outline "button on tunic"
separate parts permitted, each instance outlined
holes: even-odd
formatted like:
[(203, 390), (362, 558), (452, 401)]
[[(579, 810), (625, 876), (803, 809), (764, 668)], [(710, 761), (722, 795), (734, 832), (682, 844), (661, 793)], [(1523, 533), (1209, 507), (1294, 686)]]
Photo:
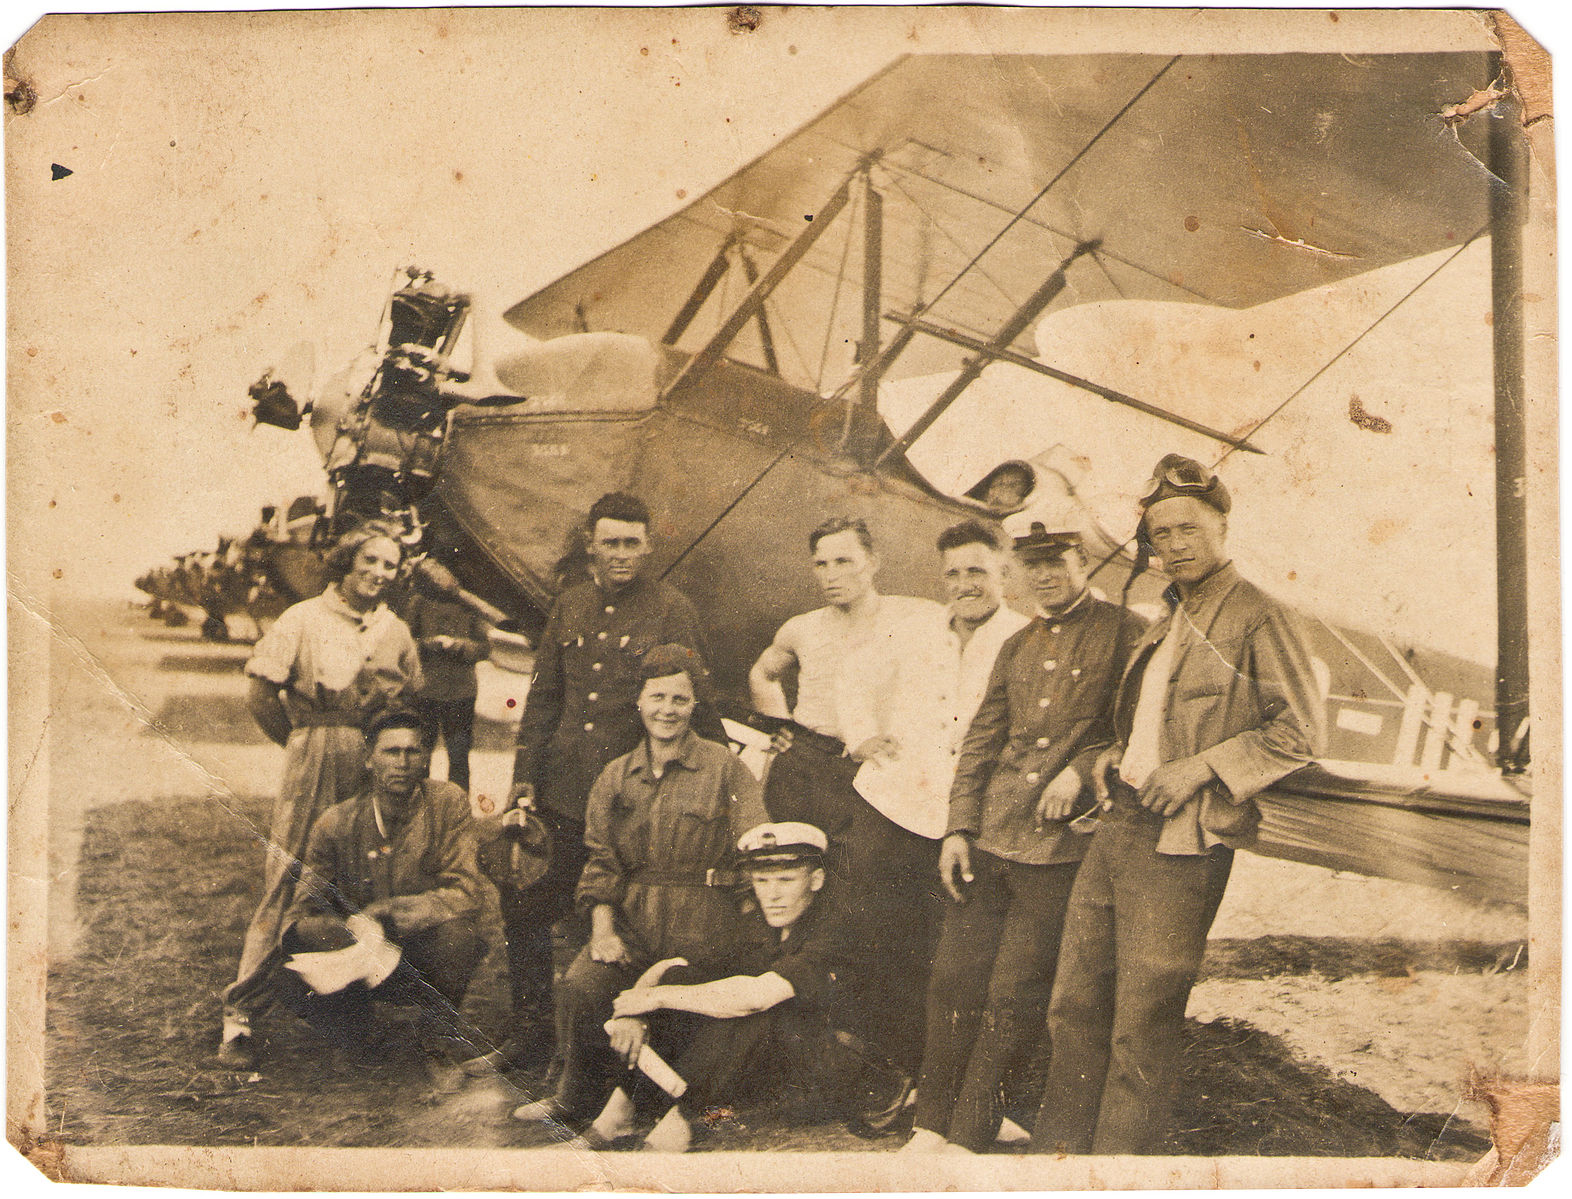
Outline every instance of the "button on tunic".
[(966, 737), (951, 794), (948, 831), (972, 833), (978, 847), (1001, 858), (1035, 866), (1079, 860), (1087, 839), (1069, 831), (1063, 820), (1039, 827), (1035, 812), (1045, 786), (1069, 765), (1088, 783), (1096, 746), (1111, 741), (1113, 697), (1125, 666), (1143, 631), (1143, 622), (1130, 611), (1086, 594), (1066, 611), (1049, 620), (1039, 615), (1001, 647), (986, 693)]
[[(641, 684), (637, 673), (644, 654), (662, 643), (682, 644), (706, 658), (706, 648), (692, 604), (679, 591), (660, 581), (638, 578), (616, 593), (608, 593), (593, 581), (576, 584), (561, 592), (541, 636), (532, 682), (520, 724), (513, 781), (532, 784), (541, 803), (573, 819), (583, 820), (588, 792), (604, 765), (637, 746), (644, 732), (634, 704)], [(720, 720), (703, 704), (694, 714), (694, 729), (703, 737), (725, 739)]]
[(407, 822), (387, 837), (379, 830), (369, 793), (363, 793), (324, 812), (312, 832), (305, 857), (301, 884), (286, 920), (286, 927), (307, 916), (323, 914), (348, 917), (375, 901), (387, 901), (395, 939), (417, 933), (448, 920), (476, 915), (481, 886), (476, 864), (475, 828), (465, 793), (452, 783), (427, 779)]

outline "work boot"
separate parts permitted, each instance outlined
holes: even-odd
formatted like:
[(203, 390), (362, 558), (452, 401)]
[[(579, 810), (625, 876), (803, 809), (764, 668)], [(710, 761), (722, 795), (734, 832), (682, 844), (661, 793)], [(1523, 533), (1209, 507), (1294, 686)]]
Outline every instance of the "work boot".
[(221, 1042), (216, 1055), (218, 1063), (228, 1069), (244, 1071), (254, 1070), (258, 1061), (256, 1042), (252, 1034), (249, 1015), (240, 1011), (226, 1010), (224, 1014)]
[(254, 1037), (248, 1034), (235, 1036), (222, 1040), (216, 1054), (216, 1061), (226, 1069), (238, 1071), (250, 1071), (255, 1069), (258, 1063), (259, 1056)]
[(502, 1045), (464, 1063), (465, 1072), (473, 1075), (499, 1071), (532, 1070), (552, 1061), (555, 1054), (556, 1042), (552, 1016), (531, 1013), (515, 1018), (514, 1031), (503, 1041)]

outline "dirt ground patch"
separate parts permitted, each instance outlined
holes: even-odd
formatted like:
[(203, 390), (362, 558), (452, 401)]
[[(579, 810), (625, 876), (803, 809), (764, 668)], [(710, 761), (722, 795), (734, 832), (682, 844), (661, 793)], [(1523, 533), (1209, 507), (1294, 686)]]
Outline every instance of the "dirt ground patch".
[[(83, 928), (77, 953), (49, 973), (46, 1081), (49, 1127), (67, 1143), (356, 1146), (423, 1145), (523, 1147), (551, 1142), (506, 1118), (510, 1106), (540, 1092), (539, 1076), (474, 1081), (457, 1093), (434, 1092), (416, 1050), (395, 1048), (369, 1067), (348, 1067), (293, 1018), (279, 1012), (265, 1022), (267, 1056), (257, 1074), (234, 1074), (212, 1063), (222, 986), (229, 980), (260, 869), (261, 847), (255, 838), (267, 801), (252, 796), (227, 807), (205, 798), (173, 797), (120, 803), (89, 811), (82, 844), (77, 909)], [(1472, 1161), (1489, 1147), (1480, 1126), (1451, 1116), (1452, 1102), (1401, 1111), (1362, 1082), (1318, 1063), (1283, 1034), (1316, 1026), (1330, 1014), (1285, 1012), (1283, 1031), (1233, 1014), (1269, 1010), (1252, 988), (1282, 987), (1266, 959), (1253, 963), (1259, 977), (1242, 979), (1243, 957), (1227, 947), (1207, 968), (1239, 990), (1206, 1022), (1190, 1021), (1185, 1083), (1170, 1148), (1192, 1154), (1395, 1156)], [(902, 1138), (860, 1141), (834, 1123), (758, 1101), (719, 1118), (706, 1149), (893, 1150)], [(480, 970), (464, 1010), (485, 1037), (499, 1040), (507, 1017), (500, 933), (493, 905), (483, 934), (494, 950)], [(1277, 972), (1313, 993), (1315, 978)]]

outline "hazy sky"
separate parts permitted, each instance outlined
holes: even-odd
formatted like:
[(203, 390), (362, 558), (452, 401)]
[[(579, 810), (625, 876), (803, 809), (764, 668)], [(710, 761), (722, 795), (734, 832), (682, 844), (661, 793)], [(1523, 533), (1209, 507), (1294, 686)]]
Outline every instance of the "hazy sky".
[[(588, 35), (578, 14), (551, 12), (217, 14), (47, 20), (24, 40), (15, 60), (39, 96), (32, 114), (7, 120), (12, 562), (14, 586), (131, 596), (130, 580), (175, 554), (251, 528), (258, 507), (319, 486), (321, 472), (307, 436), (249, 427), (246, 385), (298, 340), (316, 342), (318, 374), (336, 367), (372, 337), (394, 270), (413, 261), (477, 295), (493, 343), (498, 310), (660, 219), (774, 144), (899, 54), (937, 49), (1037, 51), (1110, 49), (1109, 36), (1071, 14), (1031, 24), (1028, 15), (961, 10), (926, 15), (920, 29), (897, 14), (767, 12), (762, 28), (742, 38), (725, 34), (720, 11), (604, 12)], [(1380, 14), (1349, 14), (1338, 36), (1392, 37)], [(1280, 14), (1286, 28), (1324, 37), (1325, 14)], [(1198, 17), (1162, 34), (1164, 47), (1207, 34)], [(1475, 268), (1458, 286), (1478, 297)], [(53, 162), (73, 173), (52, 181)]]

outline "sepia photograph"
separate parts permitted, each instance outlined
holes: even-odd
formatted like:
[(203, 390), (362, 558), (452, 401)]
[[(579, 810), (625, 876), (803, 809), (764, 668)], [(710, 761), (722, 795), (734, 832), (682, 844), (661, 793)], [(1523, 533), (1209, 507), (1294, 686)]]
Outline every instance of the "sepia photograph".
[(960, 1191), (1523, 1185), (1559, 1153), (1562, 727), (1554, 161), (1549, 52), (1509, 14), (1482, 10), (1202, 10), (724, 7), (678, 9), (412, 9), (43, 16), (5, 53), (9, 710), (7, 1134), (50, 1180), (237, 1190)]

